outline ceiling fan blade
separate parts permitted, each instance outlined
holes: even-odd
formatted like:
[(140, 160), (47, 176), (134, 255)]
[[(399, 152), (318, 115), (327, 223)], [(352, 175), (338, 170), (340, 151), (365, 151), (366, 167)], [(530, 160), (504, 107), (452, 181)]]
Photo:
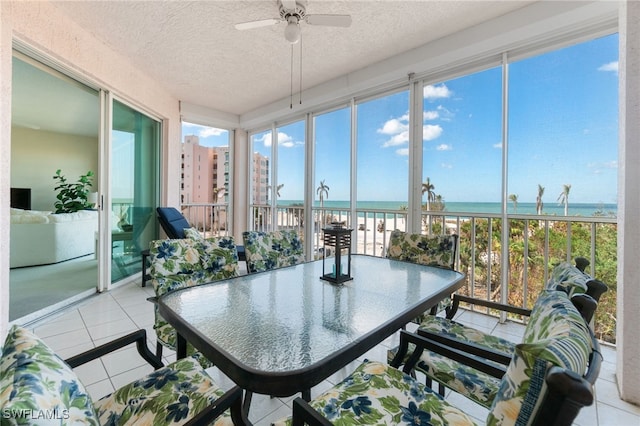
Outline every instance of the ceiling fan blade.
[(352, 20), (350, 15), (321, 14), (313, 14), (311, 15), (307, 15), (305, 19), (308, 24), (313, 25), (331, 26), (338, 27), (350, 27)]
[(237, 30), (246, 30), (263, 27), (277, 24), (283, 20), (272, 18), (272, 19), (268, 19), (252, 21), (241, 23), (234, 24)]
[(296, 0), (281, 0), (281, 3), (284, 9), (289, 10), (295, 10), (297, 5), (296, 2)]

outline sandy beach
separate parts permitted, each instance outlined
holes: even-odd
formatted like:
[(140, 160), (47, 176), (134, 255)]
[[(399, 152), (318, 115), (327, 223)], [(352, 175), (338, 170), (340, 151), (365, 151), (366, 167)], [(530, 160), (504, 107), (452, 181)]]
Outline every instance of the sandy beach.
[[(354, 229), (354, 240), (353, 253), (373, 255), (385, 255), (388, 245), (391, 231), (395, 229), (406, 231), (406, 221), (402, 214), (387, 214), (380, 213), (373, 217), (358, 217), (357, 222), (352, 228)], [(298, 229), (298, 221), (291, 214), (287, 214), (283, 211), (278, 211), (278, 225), (280, 229)], [(321, 229), (324, 226), (321, 224), (315, 228), (320, 232), (314, 232), (313, 236), (314, 240), (314, 246), (319, 247), (323, 246), (322, 238), (323, 236)], [(327, 216), (324, 223), (329, 224), (332, 220), (346, 222), (346, 217)], [(454, 232), (456, 227), (455, 221), (447, 221), (446, 225), (450, 232)]]

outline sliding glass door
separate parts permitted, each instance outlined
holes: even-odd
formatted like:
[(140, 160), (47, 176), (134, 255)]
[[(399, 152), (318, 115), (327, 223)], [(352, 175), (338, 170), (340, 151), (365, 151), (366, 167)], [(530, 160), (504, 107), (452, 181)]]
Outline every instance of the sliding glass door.
[(142, 266), (141, 252), (149, 247), (149, 242), (157, 237), (157, 222), (155, 218), (155, 208), (158, 204), (159, 190), (159, 154), (161, 143), (161, 123), (121, 102), (113, 99), (112, 108), (111, 155), (110, 174), (111, 201), (110, 205), (111, 225), (111, 283), (141, 272)]
[[(95, 293), (98, 281), (98, 263), (96, 254), (99, 220), (99, 214), (94, 205), (100, 177), (99, 162), (100, 103), (98, 90), (18, 51), (13, 51), (11, 153), (10, 288), (9, 320), (24, 323), (53, 311), (69, 303)], [(84, 197), (73, 198), (64, 187), (84, 181)]]

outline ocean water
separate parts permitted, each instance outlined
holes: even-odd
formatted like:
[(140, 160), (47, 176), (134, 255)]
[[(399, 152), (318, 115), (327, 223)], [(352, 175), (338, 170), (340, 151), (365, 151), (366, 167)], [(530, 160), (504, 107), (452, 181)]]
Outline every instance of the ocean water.
[[(588, 217), (596, 215), (602, 215), (614, 218), (617, 214), (617, 204), (593, 203), (573, 203), (569, 202), (568, 216), (579, 216)], [(455, 213), (490, 213), (499, 214), (501, 211), (501, 204), (492, 202), (445, 202), (445, 211)], [(390, 210), (394, 211), (401, 210), (402, 206), (407, 206), (408, 202), (388, 201), (359, 201), (357, 204), (357, 209), (362, 210)], [(531, 203), (519, 202), (515, 211), (513, 203), (508, 203), (508, 213), (513, 214), (536, 214), (536, 203)], [(557, 203), (557, 202), (543, 204), (542, 215), (549, 215), (564, 216), (564, 206)], [(324, 203), (325, 208), (338, 210), (343, 209), (349, 209), (349, 201), (326, 200)], [(284, 206), (302, 203), (302, 200), (278, 200), (278, 206)], [(319, 208), (319, 203), (316, 202), (315, 206)]]

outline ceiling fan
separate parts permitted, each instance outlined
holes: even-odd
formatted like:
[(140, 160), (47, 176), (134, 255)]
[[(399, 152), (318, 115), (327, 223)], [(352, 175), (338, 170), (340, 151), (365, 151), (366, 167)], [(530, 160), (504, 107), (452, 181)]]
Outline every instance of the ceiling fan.
[(278, 0), (279, 12), (280, 17), (245, 22), (236, 24), (235, 28), (239, 30), (245, 30), (258, 28), (278, 24), (282, 22), (287, 23), (284, 33), (286, 40), (293, 44), (297, 43), (300, 39), (300, 22), (303, 21), (310, 25), (330, 26), (339, 27), (349, 27), (351, 24), (351, 15), (327, 14), (313, 14), (307, 15), (305, 5), (295, 0)]

